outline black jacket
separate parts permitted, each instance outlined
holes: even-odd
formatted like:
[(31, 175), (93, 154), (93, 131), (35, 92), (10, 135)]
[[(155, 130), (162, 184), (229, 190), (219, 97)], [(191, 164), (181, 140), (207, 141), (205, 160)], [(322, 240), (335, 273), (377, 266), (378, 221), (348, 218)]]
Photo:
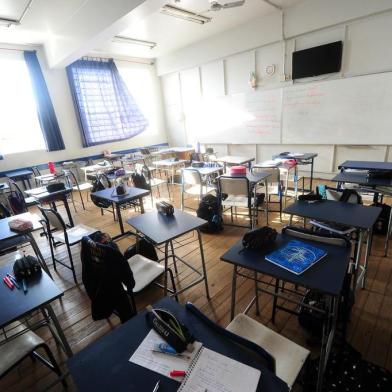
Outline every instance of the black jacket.
[(116, 310), (122, 322), (124, 322), (131, 318), (137, 311), (132, 306), (127, 291), (124, 289), (123, 284), (127, 287), (128, 292), (131, 293), (135, 283), (133, 275), (128, 263), (114, 242), (104, 243), (98, 242), (102, 237), (102, 233), (98, 232), (83, 238), (81, 244), (82, 279), (91, 302), (92, 318), (96, 320), (107, 318)]

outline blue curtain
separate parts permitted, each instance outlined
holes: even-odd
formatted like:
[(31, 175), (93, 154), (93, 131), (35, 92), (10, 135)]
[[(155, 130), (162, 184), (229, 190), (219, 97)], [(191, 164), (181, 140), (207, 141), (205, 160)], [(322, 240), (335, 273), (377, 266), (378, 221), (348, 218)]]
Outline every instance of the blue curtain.
[(47, 148), (48, 151), (64, 150), (65, 146), (63, 140), (55, 113), (41, 68), (35, 51), (24, 51), (24, 57), (28, 68), (37, 107), (39, 120)]
[(81, 131), (83, 146), (85, 147), (132, 138), (146, 129), (148, 125), (146, 118), (142, 114), (121, 77), (113, 60), (95, 59), (80, 59), (67, 67), (67, 73), (71, 91)]

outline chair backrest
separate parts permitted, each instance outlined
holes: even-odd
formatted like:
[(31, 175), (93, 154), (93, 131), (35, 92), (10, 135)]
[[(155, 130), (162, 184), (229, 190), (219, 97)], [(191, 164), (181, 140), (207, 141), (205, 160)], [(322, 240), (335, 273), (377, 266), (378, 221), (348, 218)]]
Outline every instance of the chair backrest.
[(9, 180), (9, 187), (10, 191), (8, 197), (9, 203), (13, 213), (14, 214), (16, 215), (21, 213), (28, 212), (28, 209), (25, 200), (24, 195), (18, 184), (14, 180), (10, 179)]
[(252, 172), (257, 173), (269, 173), (270, 175), (267, 180), (270, 184), (275, 183), (280, 183), (280, 171), (278, 167), (266, 167), (264, 168), (262, 167), (252, 168)]
[(98, 175), (98, 181), (103, 185), (105, 189), (113, 187), (112, 186), (112, 184), (110, 180), (106, 174), (104, 173), (102, 173)]
[[(130, 303), (126, 293), (132, 296), (132, 290), (135, 285), (135, 281), (131, 270), (127, 261), (119, 250), (116, 244), (112, 241), (105, 241), (105, 233), (97, 232), (93, 234), (82, 238), (81, 245), (82, 279), (87, 292), (92, 302), (92, 316), (94, 320), (97, 320), (109, 317), (115, 308), (118, 313), (122, 322), (124, 322), (133, 316), (136, 312), (134, 302)], [(127, 286), (127, 292), (123, 289), (122, 282)]]
[(196, 306), (189, 302), (186, 302), (186, 309), (196, 316), (198, 319), (212, 330), (216, 332), (220, 337), (227, 339), (233, 344), (239, 346), (248, 353), (250, 357), (256, 356), (257, 360), (270, 371), (275, 374), (276, 366), (274, 357), (261, 347), (253, 342), (242, 337), (222, 327), (210, 319), (196, 307)]
[(40, 176), (41, 174), (40, 169), (39, 171), (38, 167), (34, 166), (31, 168), (34, 176), (37, 177), (35, 176)]
[(11, 212), (4, 204), (0, 202), (0, 219), (3, 219), (11, 216)]
[(150, 171), (148, 167), (144, 164), (141, 169), (141, 173), (145, 178), (148, 183), (149, 183), (152, 178), (151, 172)]
[(185, 184), (192, 185), (201, 185), (202, 182), (201, 177), (201, 176), (198, 170), (188, 168), (190, 169), (183, 169), (182, 172), (182, 182), (185, 186)]
[(53, 209), (48, 208), (44, 208), (40, 206), (38, 206), (38, 207), (42, 214), (48, 226), (48, 232), (49, 230), (49, 226), (53, 227), (64, 232), (66, 235), (66, 226), (64, 222), (64, 221), (59, 213)]
[(70, 185), (79, 187), (79, 184), (75, 175), (71, 169), (63, 169), (63, 172), (66, 178), (68, 178), (68, 184)]
[(234, 196), (245, 196), (249, 197), (250, 193), (250, 188), (248, 179), (245, 177), (241, 177), (219, 176), (218, 179), (218, 185), (219, 193), (222, 194), (222, 193)]
[(307, 229), (302, 228), (293, 226), (287, 226), (282, 229), (282, 233), (287, 234), (294, 237), (300, 238), (306, 240), (314, 241), (327, 244), (345, 247), (351, 247), (351, 242), (345, 237), (337, 234), (327, 233), (316, 233)]

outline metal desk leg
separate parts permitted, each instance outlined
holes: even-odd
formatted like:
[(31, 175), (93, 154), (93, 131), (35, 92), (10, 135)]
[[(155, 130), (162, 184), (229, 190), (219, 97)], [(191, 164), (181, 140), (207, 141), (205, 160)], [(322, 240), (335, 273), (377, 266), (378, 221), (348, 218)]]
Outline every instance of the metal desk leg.
[(49, 304), (45, 306), (45, 307), (55, 327), (58, 337), (62, 344), (64, 351), (68, 357), (74, 356), (73, 355), (73, 353), (70, 347), (62, 329), (58, 320), (50, 304)]
[(165, 265), (164, 284), (164, 296), (167, 296), (167, 282), (168, 264), (168, 250), (169, 242), (166, 242), (165, 245), (165, 255), (164, 259)]
[(259, 306), (258, 289), (257, 275), (257, 271), (254, 271), (255, 287), (255, 301), (256, 311), (256, 315), (259, 315), (260, 313)]
[(311, 161), (311, 166), (310, 181), (310, 192), (311, 192), (313, 188), (312, 187), (313, 183), (313, 179), (314, 165), (314, 158), (312, 158)]
[(142, 214), (146, 213), (145, 212), (144, 208), (143, 199), (141, 196), (139, 199), (140, 209)]
[(265, 205), (266, 217), (267, 227), (269, 224), (269, 203), (268, 186), (268, 181), (266, 178), (265, 185), (265, 190), (266, 188), (265, 195)]
[(231, 322), (234, 318), (235, 311), (236, 293), (236, 289), (237, 271), (237, 267), (235, 264), (233, 268), (232, 284), (231, 303), (231, 313), (230, 320)]
[(392, 227), (392, 207), (391, 207), (389, 219), (387, 232), (385, 241), (384, 252), (384, 256), (386, 257), (388, 253), (389, 241), (389, 239)]
[(64, 204), (66, 211), (68, 217), (69, 223), (71, 226), (72, 227), (74, 227), (74, 223), (73, 220), (69, 207), (67, 199), (67, 196), (65, 196), (64, 200)]
[(365, 289), (367, 270), (368, 264), (368, 260), (370, 255), (372, 240), (372, 229), (369, 229), (368, 232), (368, 236), (366, 246), (366, 251), (364, 265), (364, 269), (361, 285), (362, 290), (364, 287)]
[(45, 260), (34, 238), (32, 233), (28, 233), (27, 236), (29, 237), (30, 243), (37, 257), (40, 261), (40, 263), (42, 267), (52, 280), (53, 280), (53, 278), (49, 270)]
[(355, 261), (354, 275), (353, 280), (353, 294), (355, 298), (356, 287), (357, 288), (358, 271), (360, 267), (360, 262), (362, 245), (363, 241), (363, 232), (361, 229), (359, 232), (358, 244), (357, 245), (357, 253)]
[(202, 238), (200, 230), (197, 230), (198, 237), (199, 243), (200, 252), (201, 256), (202, 267), (204, 278), (206, 293), (207, 298), (210, 299), (209, 289), (208, 285), (207, 274), (205, 263), (204, 251), (203, 249)]
[(178, 272), (176, 260), (176, 256), (175, 256), (173, 243), (174, 242), (170, 241), (171, 254), (172, 256), (174, 268), (176, 275), (178, 275)]
[(121, 234), (124, 234), (124, 228), (122, 219), (121, 212), (120, 204), (116, 203), (115, 202), (117, 216), (120, 228)]

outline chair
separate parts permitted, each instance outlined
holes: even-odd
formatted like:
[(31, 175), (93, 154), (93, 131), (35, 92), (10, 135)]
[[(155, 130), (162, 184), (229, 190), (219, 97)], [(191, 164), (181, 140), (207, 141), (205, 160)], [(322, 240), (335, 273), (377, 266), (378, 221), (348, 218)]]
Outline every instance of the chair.
[[(68, 386), (61, 371), (48, 345), (37, 335), (33, 331), (29, 331), (13, 338), (12, 337), (0, 346), (0, 378), (2, 378), (27, 357), (29, 356), (35, 359), (37, 359), (46, 366), (57, 374), (64, 387)], [(40, 349), (43, 349), (47, 357), (47, 359), (36, 351)]]
[(237, 217), (237, 208), (248, 209), (248, 214), (245, 215), (249, 217), (250, 222), (249, 226), (236, 225), (242, 227), (248, 227), (253, 228), (257, 220), (257, 216), (258, 212), (255, 198), (252, 195), (253, 191), (247, 178), (245, 177), (240, 177), (220, 176), (218, 179), (218, 193), (223, 208), (223, 212), (230, 208), (232, 225), (233, 223), (233, 207), (235, 210), (235, 214)]
[[(283, 164), (283, 166), (279, 167), (280, 173), (280, 177), (284, 186), (283, 185), (284, 200), (285, 206), (287, 203), (287, 198), (292, 197), (297, 198), (298, 189), (298, 185), (301, 180), (302, 182), (302, 194), (304, 194), (304, 185), (305, 177), (299, 177), (297, 171), (297, 165), (291, 166), (287, 166)], [(289, 182), (294, 182), (295, 189), (293, 192), (293, 188), (289, 186)], [(290, 175), (292, 170), (294, 170), (294, 175)]]
[[(153, 197), (152, 192), (153, 188), (156, 188), (158, 194), (158, 198), (160, 198), (160, 192), (159, 188), (161, 184), (166, 184), (169, 199), (171, 199), (169, 185), (167, 181), (159, 178), (153, 177), (153, 176), (147, 165), (142, 165), (141, 168), (141, 173), (145, 178), (147, 183), (151, 190), (150, 194), (151, 200), (152, 205), (153, 203)], [(140, 166), (137, 166), (139, 169), (140, 170)]]
[[(211, 192), (216, 191), (216, 189), (207, 185), (205, 181), (203, 181), (202, 177), (199, 171), (191, 168), (182, 169), (182, 173), (181, 200), (181, 209), (184, 210), (185, 206), (184, 204), (185, 194), (189, 194), (193, 196), (197, 196), (199, 203), (203, 196)], [(190, 185), (189, 189), (186, 185)]]
[(14, 214), (18, 214), (28, 212), (28, 208), (35, 205), (39, 204), (37, 200), (33, 197), (24, 197), (24, 195), (18, 184), (13, 180), (9, 178), (9, 183), (10, 193), (8, 197), (10, 206)]
[[(46, 232), (48, 237), (53, 264), (55, 271), (57, 262), (69, 269), (71, 269), (75, 283), (78, 284), (77, 280), (74, 265), (71, 249), (71, 246), (79, 243), (83, 237), (95, 232), (98, 230), (85, 225), (80, 224), (70, 228), (67, 228), (60, 214), (55, 210), (38, 206), (46, 222)], [(70, 263), (69, 265), (57, 259), (54, 254), (54, 246), (62, 245), (66, 245)]]
[(248, 340), (258, 345), (268, 352), (275, 360), (275, 374), (286, 383), (290, 390), (294, 384), (310, 353), (310, 351), (279, 334), (262, 324), (242, 313), (236, 316), (226, 328), (227, 330)]
[(84, 210), (86, 210), (85, 205), (83, 200), (82, 191), (87, 191), (92, 189), (93, 185), (89, 182), (79, 183), (75, 175), (72, 171), (73, 170), (62, 170), (65, 174), (70, 180), (70, 184), (72, 187), (73, 191), (77, 191), (79, 194), (83, 209)]
[[(256, 173), (259, 172), (270, 173), (270, 175), (267, 179), (268, 189), (268, 206), (272, 203), (278, 203), (279, 207), (280, 221), (282, 221), (282, 210), (284, 187), (283, 188), (280, 175), (280, 171), (278, 167), (274, 168), (268, 167), (258, 167), (251, 170)], [(271, 196), (277, 196), (279, 201), (271, 201)], [(268, 208), (268, 212), (274, 212), (269, 209)], [(260, 188), (263, 190), (263, 187)]]
[(39, 167), (35, 166), (31, 168), (34, 176), (34, 182), (35, 180), (36, 187), (44, 186), (51, 182), (56, 180), (56, 176), (50, 173), (44, 176), (46, 178), (37, 178), (43, 175), (42, 174), (38, 168)]

